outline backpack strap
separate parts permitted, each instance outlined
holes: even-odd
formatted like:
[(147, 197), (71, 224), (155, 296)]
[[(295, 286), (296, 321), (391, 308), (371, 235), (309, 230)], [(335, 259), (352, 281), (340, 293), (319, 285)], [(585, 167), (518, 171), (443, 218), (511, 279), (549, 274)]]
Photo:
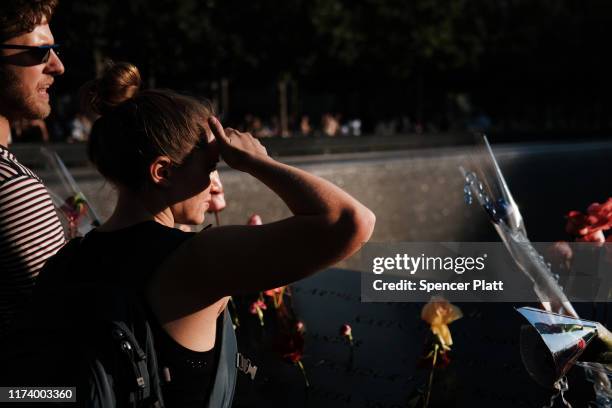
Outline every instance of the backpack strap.
[(136, 391), (137, 401), (140, 402), (150, 397), (151, 389), (151, 385), (148, 373), (147, 364), (147, 356), (140, 346), (134, 335), (124, 322), (116, 321), (111, 323), (112, 327), (112, 336), (119, 354), (123, 355), (131, 372), (129, 377), (134, 381), (131, 385)]
[(235, 334), (230, 314), (227, 308), (225, 308), (223, 319), (223, 327), (221, 331), (220, 346), (221, 347), (217, 369), (211, 395), (208, 403), (208, 407), (213, 408), (227, 408), (231, 407), (236, 383), (236, 372), (237, 374), (236, 361), (238, 348)]

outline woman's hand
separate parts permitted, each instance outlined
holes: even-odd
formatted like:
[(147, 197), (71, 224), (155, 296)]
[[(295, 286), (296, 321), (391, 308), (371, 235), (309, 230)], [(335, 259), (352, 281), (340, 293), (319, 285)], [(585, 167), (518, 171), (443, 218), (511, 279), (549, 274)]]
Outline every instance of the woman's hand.
[(229, 128), (224, 129), (220, 122), (214, 117), (209, 118), (209, 125), (216, 140), (218, 145), (220, 155), (229, 166), (237, 170), (247, 172), (250, 166), (255, 160), (269, 159), (265, 147), (255, 138), (251, 134), (244, 132), (239, 132), (235, 129)]

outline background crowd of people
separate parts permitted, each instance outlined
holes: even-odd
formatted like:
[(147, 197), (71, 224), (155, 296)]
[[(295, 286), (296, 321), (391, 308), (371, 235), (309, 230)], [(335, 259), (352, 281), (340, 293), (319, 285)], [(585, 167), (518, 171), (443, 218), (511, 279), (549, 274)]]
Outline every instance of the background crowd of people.
[[(409, 136), (416, 134), (434, 134), (445, 132), (488, 131), (494, 127), (491, 118), (481, 111), (474, 114), (465, 113), (452, 122), (439, 120), (423, 122), (414, 119), (407, 115), (382, 117), (375, 120), (365, 121), (357, 116), (335, 111), (330, 111), (319, 114), (292, 114), (288, 116), (286, 129), (283, 129), (279, 115), (265, 115), (248, 112), (243, 115), (226, 115), (226, 123), (239, 130), (249, 132), (258, 138), (279, 137), (302, 137), (306, 138), (343, 137)], [(11, 137), (13, 143), (73, 143), (86, 142), (96, 117), (75, 107), (76, 103), (73, 97), (67, 95), (55, 99), (53, 114), (45, 120), (21, 120), (11, 124)]]

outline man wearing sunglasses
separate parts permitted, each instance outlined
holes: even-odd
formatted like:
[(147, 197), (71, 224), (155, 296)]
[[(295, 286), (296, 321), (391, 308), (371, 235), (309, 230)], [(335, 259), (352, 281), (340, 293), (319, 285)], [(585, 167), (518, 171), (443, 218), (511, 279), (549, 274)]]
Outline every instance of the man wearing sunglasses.
[(64, 67), (57, 54), (57, 48), (48, 24), (58, 0), (0, 0), (0, 339), (6, 333), (15, 314), (28, 299), (36, 276), (44, 264), (65, 242), (63, 230), (47, 190), (40, 180), (31, 170), (19, 163), (13, 154), (8, 150), (10, 123), (19, 120), (38, 120), (46, 118), (50, 114), (49, 89), (54, 81), (54, 77), (64, 72)]

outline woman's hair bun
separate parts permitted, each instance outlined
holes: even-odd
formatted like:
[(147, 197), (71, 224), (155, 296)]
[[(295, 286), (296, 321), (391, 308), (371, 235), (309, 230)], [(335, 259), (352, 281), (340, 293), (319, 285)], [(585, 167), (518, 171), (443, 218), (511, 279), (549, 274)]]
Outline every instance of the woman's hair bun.
[(141, 84), (141, 76), (137, 67), (132, 64), (125, 62), (120, 62), (114, 63), (112, 62), (107, 64), (103, 74), (100, 78), (88, 82), (81, 87), (80, 94), (81, 107), (84, 112), (92, 112), (99, 115), (105, 115), (115, 107), (125, 101), (135, 96), (140, 88)]

